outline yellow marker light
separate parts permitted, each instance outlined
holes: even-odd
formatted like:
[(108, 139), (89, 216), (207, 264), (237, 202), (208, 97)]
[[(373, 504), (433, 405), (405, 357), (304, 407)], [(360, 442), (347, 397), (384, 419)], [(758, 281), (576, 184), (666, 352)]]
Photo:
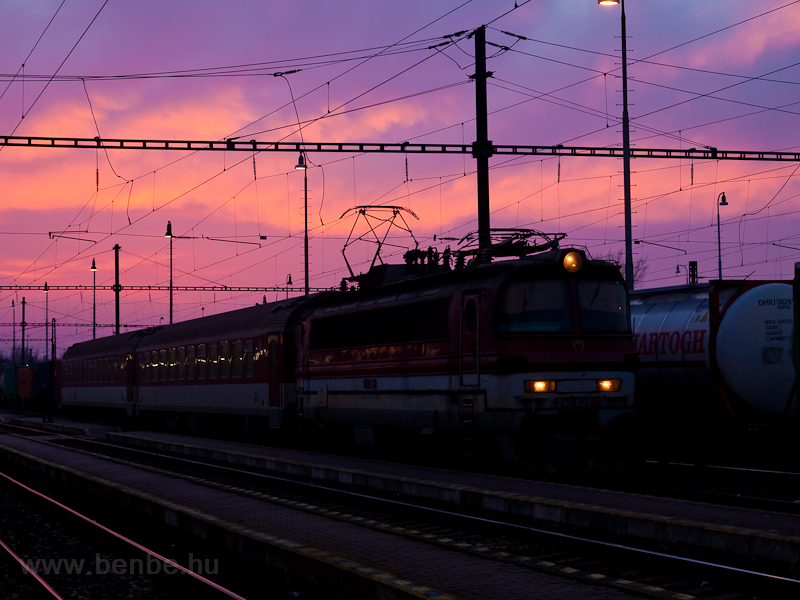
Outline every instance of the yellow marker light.
[(556, 382), (551, 380), (549, 381), (529, 381), (524, 382), (525, 389), (526, 393), (537, 393), (554, 392), (555, 388)]
[(622, 380), (618, 379), (612, 379), (608, 380), (597, 380), (597, 387), (598, 391), (603, 392), (618, 392), (621, 387)]
[(582, 255), (578, 252), (573, 251), (566, 254), (563, 260), (563, 265), (566, 270), (571, 273), (575, 273), (579, 271), (582, 267), (583, 259)]

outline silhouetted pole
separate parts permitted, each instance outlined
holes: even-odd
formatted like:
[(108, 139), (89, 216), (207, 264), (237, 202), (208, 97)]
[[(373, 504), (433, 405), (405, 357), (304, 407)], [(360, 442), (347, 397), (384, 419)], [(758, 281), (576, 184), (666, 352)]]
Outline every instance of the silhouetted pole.
[(16, 367), (16, 331), (15, 308), (15, 303), (12, 298), (12, 316), (13, 320), (12, 333), (12, 366)]
[(172, 239), (173, 237), (171, 225), (171, 221), (168, 221), (165, 237), (169, 238), (170, 256), (170, 268), (169, 291), (169, 323), (173, 324), (173, 250)]
[(622, 65), (623, 101), (623, 145), (624, 195), (625, 235), (626, 261), (626, 281), (628, 289), (632, 291), (634, 287), (634, 273), (632, 251), (632, 211), (631, 188), (630, 143), (630, 135), (628, 105), (627, 47), (626, 40), (626, 20), (623, 0), (621, 4)]
[[(122, 287), (119, 282), (119, 253), (120, 247), (117, 243), (113, 248), (115, 252), (115, 283), (113, 287), (115, 294), (115, 333), (117, 336), (120, 332), (120, 294)], [(171, 298), (171, 292), (170, 294), (170, 300)], [(170, 315), (171, 317), (171, 310)]]
[(722, 270), (721, 243), (720, 211), (719, 207), (728, 205), (724, 191), (718, 197), (717, 207), (718, 227), (718, 277), (721, 282), (723, 277)]
[(93, 272), (93, 339), (96, 339), (96, 327), (97, 323), (96, 314), (96, 272), (97, 270), (95, 260), (93, 257), (92, 261), (92, 265), (90, 270)]
[(45, 294), (46, 304), (45, 327), (45, 360), (49, 362), (49, 290), (47, 282), (45, 282), (43, 291)]
[(22, 299), (22, 310), (21, 333), (21, 342), (22, 346), (21, 351), (21, 355), (23, 363), (21, 366), (25, 366), (27, 362), (25, 354), (25, 329), (27, 324), (25, 321), (25, 311), (26, 301), (24, 296)]
[(490, 244), (490, 215), (489, 192), (489, 158), (492, 154), (492, 145), (488, 138), (487, 77), (492, 74), (486, 72), (486, 54), (485, 27), (482, 26), (475, 30), (475, 73), (474, 77), (476, 89), (476, 141), (473, 145), (472, 155), (477, 161), (478, 222), (479, 238), (479, 245), (482, 249)]
[(305, 296), (309, 296), (309, 252), (308, 229), (308, 199), (307, 176), (307, 169), (303, 170), (304, 176), (304, 213), (305, 223), (304, 228), (305, 232), (304, 243), (305, 275)]
[(52, 332), (51, 343), (51, 355), (53, 366), (53, 370), (55, 365), (56, 355), (56, 320), (54, 317), (51, 321)]

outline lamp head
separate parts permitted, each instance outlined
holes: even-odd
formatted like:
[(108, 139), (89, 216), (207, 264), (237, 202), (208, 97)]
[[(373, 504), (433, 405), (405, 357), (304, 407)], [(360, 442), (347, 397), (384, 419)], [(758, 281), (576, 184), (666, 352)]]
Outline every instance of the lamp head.
[(287, 275), (286, 284), (290, 286), (292, 285), (292, 279), (291, 274), (289, 274)]
[(719, 204), (721, 206), (727, 206), (728, 204), (726, 200), (726, 197), (724, 192), (721, 193), (721, 198)]
[(598, 0), (598, 5), (609, 6), (615, 6), (620, 4), (620, 0)]
[(44, 293), (48, 293), (50, 291), (48, 286), (47, 282), (45, 282), (43, 290)]
[(171, 225), (171, 221), (168, 221), (167, 228), (165, 235), (165, 237), (170, 238), (172, 238), (173, 237)]
[(296, 170), (305, 170), (307, 169), (306, 160), (304, 155), (305, 154), (301, 152), (299, 156), (298, 163), (295, 167)]
[(676, 265), (676, 274), (680, 274), (680, 266), (678, 265)]
[(93, 257), (92, 262), (92, 264), (90, 270), (94, 272), (97, 271), (96, 264), (95, 265), (95, 260)]

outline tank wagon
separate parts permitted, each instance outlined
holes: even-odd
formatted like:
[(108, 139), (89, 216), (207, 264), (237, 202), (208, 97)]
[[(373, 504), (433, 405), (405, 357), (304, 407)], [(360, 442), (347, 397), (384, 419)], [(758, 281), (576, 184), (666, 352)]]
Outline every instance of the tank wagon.
[(701, 463), (711, 460), (760, 468), (796, 468), (800, 463), (800, 447), (797, 443), (797, 424), (786, 413), (796, 413), (796, 404), (792, 407), (795, 372), (792, 353), (792, 336), (796, 335), (793, 320), (793, 293), (791, 285), (780, 281), (714, 281), (707, 283), (632, 292), (631, 311), (636, 347), (641, 361), (637, 381), (637, 400), (650, 441), (649, 448), (661, 459), (673, 458)]
[(792, 286), (784, 282), (757, 282), (715, 281), (709, 284), (697, 284), (633, 292), (631, 296), (631, 313), (637, 351), (641, 361), (639, 374), (640, 392), (657, 397), (669, 396), (669, 402), (680, 413), (704, 413), (780, 415), (785, 412), (795, 376), (792, 358), (793, 307)]
[(75, 345), (64, 354), (64, 405), (74, 409), (102, 408), (106, 412), (143, 417), (207, 433), (224, 429), (268, 435), (281, 431), (326, 432), (353, 444), (389, 444), (404, 436), (451, 441), (507, 458), (536, 457), (539, 465), (552, 467), (568, 458), (582, 462), (621, 457), (620, 444), (633, 427), (636, 354), (631, 331), (627, 292), (617, 265), (588, 259), (579, 248), (559, 248), (556, 240), (538, 253), (523, 243), (515, 250), (523, 256), (465, 266), (462, 258), (454, 268), (431, 252), (408, 255), (404, 265), (379, 265), (357, 279), (357, 289), (316, 294)]

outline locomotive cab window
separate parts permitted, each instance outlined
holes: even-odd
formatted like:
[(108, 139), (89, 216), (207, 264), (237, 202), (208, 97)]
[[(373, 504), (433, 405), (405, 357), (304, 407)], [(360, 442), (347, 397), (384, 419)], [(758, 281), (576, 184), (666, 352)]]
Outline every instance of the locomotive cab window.
[(497, 331), (514, 333), (521, 332), (535, 333), (554, 332), (569, 332), (572, 328), (572, 303), (569, 282), (565, 280), (528, 280), (512, 282), (506, 287), (500, 300), (497, 318)]
[(626, 291), (623, 283), (611, 280), (579, 280), (576, 287), (578, 303), (580, 323), (582, 330), (589, 332), (630, 332), (630, 320), (628, 312), (628, 304)]

